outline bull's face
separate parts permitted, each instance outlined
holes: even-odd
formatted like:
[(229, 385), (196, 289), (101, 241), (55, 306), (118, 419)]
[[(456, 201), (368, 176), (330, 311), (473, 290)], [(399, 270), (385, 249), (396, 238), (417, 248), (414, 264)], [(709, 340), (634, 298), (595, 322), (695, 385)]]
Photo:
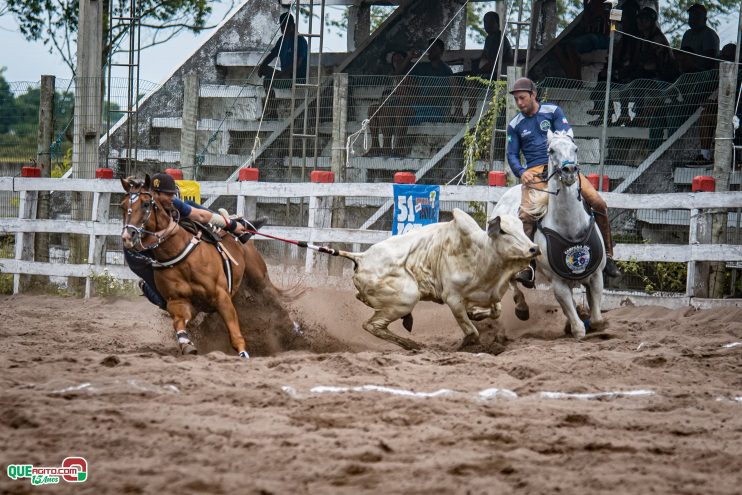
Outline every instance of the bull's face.
[(502, 215), (493, 218), (488, 223), (487, 232), (497, 251), (503, 258), (515, 260), (530, 260), (540, 255), (540, 247), (532, 241), (525, 235), (522, 222), (519, 218), (513, 215)]

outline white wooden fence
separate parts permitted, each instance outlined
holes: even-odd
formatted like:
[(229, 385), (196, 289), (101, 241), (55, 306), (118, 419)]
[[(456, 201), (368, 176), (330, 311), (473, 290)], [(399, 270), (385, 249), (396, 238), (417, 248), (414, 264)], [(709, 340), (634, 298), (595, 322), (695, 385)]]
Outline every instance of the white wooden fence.
[[(15, 274), (13, 291), (18, 292), (20, 274), (86, 278), (86, 297), (91, 294), (92, 276), (100, 275), (106, 268), (112, 277), (131, 280), (138, 278), (123, 265), (105, 265), (101, 262), (106, 236), (119, 236), (122, 222), (109, 220), (110, 194), (122, 191), (119, 180), (48, 179), (0, 177), (0, 192), (20, 192), (18, 218), (0, 218), (0, 233), (15, 233), (15, 259), (0, 258), (0, 272)], [(392, 235), (387, 231), (332, 228), (332, 197), (380, 198), (390, 203), (393, 196), (393, 184), (329, 183), (201, 182), (201, 197), (237, 196), (237, 213), (253, 218), (258, 198), (309, 198), (309, 218), (307, 227), (289, 227), (273, 226), (262, 229), (265, 233), (319, 244), (334, 243), (373, 244)], [(689, 244), (617, 244), (616, 259), (627, 260), (689, 263), (688, 278), (688, 295), (692, 297), (695, 285), (695, 263), (705, 261), (742, 262), (742, 245), (704, 244), (698, 242), (710, 236), (710, 213), (723, 209), (742, 208), (742, 192), (720, 193), (683, 193), (640, 195), (609, 193), (603, 195), (610, 208), (662, 210), (671, 209), (690, 210)], [(89, 236), (88, 264), (60, 264), (33, 262), (33, 232), (80, 234)], [(35, 220), (38, 191), (72, 191), (93, 193), (91, 221), (60, 220)], [(505, 192), (505, 188), (481, 186), (441, 186), (440, 201), (445, 202), (487, 202), (489, 211)], [(307, 255), (305, 270), (309, 273), (317, 269), (315, 253), (310, 251)]]

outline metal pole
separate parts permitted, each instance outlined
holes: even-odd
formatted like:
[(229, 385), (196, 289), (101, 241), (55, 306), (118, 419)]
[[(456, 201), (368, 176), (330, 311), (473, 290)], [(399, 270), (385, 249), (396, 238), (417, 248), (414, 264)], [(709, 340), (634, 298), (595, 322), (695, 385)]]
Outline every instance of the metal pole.
[(605, 172), (607, 128), (608, 113), (612, 75), (613, 58), (615, 34), (616, 27), (615, 22), (621, 20), (621, 10), (616, 9), (612, 9), (610, 15), (610, 28), (609, 49), (607, 73), (606, 88), (604, 103), (603, 121), (602, 125), (600, 147), (600, 160), (599, 191), (603, 191), (603, 177)]

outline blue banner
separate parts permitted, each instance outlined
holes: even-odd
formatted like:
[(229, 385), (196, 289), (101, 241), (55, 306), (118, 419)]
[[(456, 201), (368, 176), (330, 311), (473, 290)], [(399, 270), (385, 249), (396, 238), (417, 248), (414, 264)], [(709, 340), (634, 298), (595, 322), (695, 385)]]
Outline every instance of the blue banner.
[(403, 234), (409, 231), (420, 228), (426, 225), (438, 222), (440, 201), (440, 185), (394, 184), (394, 218), (392, 231), (393, 235)]

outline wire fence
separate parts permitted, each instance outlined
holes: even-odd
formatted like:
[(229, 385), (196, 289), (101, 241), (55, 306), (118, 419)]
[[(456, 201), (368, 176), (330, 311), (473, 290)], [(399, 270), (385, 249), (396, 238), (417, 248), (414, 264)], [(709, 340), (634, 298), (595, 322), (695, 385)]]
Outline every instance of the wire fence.
[[(163, 87), (142, 82), (137, 126), (127, 128), (128, 83), (125, 79), (113, 81), (100, 112), (100, 165), (109, 165), (120, 176), (157, 172), (167, 167), (184, 168), (182, 152), (193, 153), (193, 173), (198, 180), (225, 180), (243, 165), (258, 168), (261, 182), (306, 182), (312, 170), (335, 170), (339, 182), (391, 182), (396, 171), (414, 172), (420, 184), (486, 184), (489, 170), (507, 170), (505, 159), (506, 97), (503, 87), (460, 75), (448, 77), (411, 77), (402, 82), (395, 76), (349, 76), (344, 101), (335, 101), (334, 78), (321, 78), (318, 91), (297, 89), (293, 102), (289, 81), (276, 81), (270, 98), (263, 85), (236, 81), (199, 86), (193, 144), (188, 147), (181, 138), (185, 127), (183, 85)], [(607, 120), (604, 168), (600, 167), (605, 84), (549, 78), (538, 83), (540, 100), (562, 106), (575, 132), (581, 168), (585, 174), (605, 173), (607, 190), (637, 193), (688, 192), (695, 176), (711, 175), (713, 155), (699, 153), (715, 147), (717, 71), (682, 75), (675, 83), (646, 80), (612, 85)], [(0, 108), (0, 154), (4, 176), (16, 176), (37, 157), (39, 83), (11, 83)], [(610, 210), (612, 226), (616, 242), (688, 244), (688, 210)], [(56, 80), (54, 137), (51, 144), (52, 175), (60, 175), (72, 165), (72, 117), (76, 88), (70, 80)], [(344, 212), (336, 227), (391, 230), (392, 214), (384, 198), (347, 198), (322, 207)], [(311, 212), (308, 199), (258, 198), (255, 214), (268, 217), (271, 225), (306, 226)], [(631, 266), (619, 284), (625, 288), (646, 289), (648, 278), (656, 290), (676, 290), (682, 278), (678, 273), (671, 284), (656, 273), (658, 263), (642, 272)], [(77, 207), (89, 212), (89, 198), (77, 198), (71, 193), (54, 193), (50, 197), (54, 218), (75, 218)], [(18, 216), (19, 194), (5, 191), (0, 194), (0, 216)], [(740, 245), (739, 212), (729, 211), (727, 242)], [(741, 154), (737, 153), (729, 178), (730, 189), (739, 191)], [(442, 205), (442, 221), (454, 206), (478, 214), (482, 205), (460, 202)], [(262, 241), (266, 253), (285, 258), (289, 250)], [(221, 198), (211, 206), (235, 210), (235, 198)], [(359, 131), (357, 137), (347, 149), (347, 137)], [(301, 264), (303, 257), (292, 251), (290, 258)], [(732, 282), (730, 270), (729, 294), (740, 281)], [(112, 127), (109, 137), (105, 137), (109, 119)], [(741, 145), (739, 132), (734, 136), (736, 145)], [(121, 213), (111, 208), (111, 219)]]

